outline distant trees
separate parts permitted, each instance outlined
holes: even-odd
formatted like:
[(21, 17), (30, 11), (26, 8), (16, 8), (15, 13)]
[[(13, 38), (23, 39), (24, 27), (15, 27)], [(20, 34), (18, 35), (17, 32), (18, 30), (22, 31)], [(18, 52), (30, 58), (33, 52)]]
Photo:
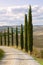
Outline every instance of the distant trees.
[(11, 28), (11, 31), (12, 35), (11, 33), (12, 43), (12, 47), (13, 45), (13, 28)]
[(10, 41), (9, 32), (9, 26), (8, 29), (8, 34), (7, 32), (8, 38), (8, 47), (10, 45)]
[(3, 45), (2, 38), (2, 31), (0, 34), (0, 39), (1, 45)]
[(23, 25), (21, 23), (21, 29), (20, 40), (21, 49), (25, 48), (24, 47), (24, 43), (23, 32)]
[(27, 42), (29, 42), (29, 46), (30, 54), (32, 53), (33, 49), (33, 30), (32, 19), (32, 15), (31, 6), (29, 7), (29, 11), (28, 16), (29, 14), (28, 19), (28, 35), (29, 33), (28, 37), (29, 41)]
[(16, 45), (18, 48), (18, 28), (16, 26)]
[(4, 45), (6, 45), (6, 31), (4, 31)]
[(28, 48), (27, 37), (27, 14), (25, 14), (25, 34), (24, 32), (25, 36), (25, 51), (28, 52)]

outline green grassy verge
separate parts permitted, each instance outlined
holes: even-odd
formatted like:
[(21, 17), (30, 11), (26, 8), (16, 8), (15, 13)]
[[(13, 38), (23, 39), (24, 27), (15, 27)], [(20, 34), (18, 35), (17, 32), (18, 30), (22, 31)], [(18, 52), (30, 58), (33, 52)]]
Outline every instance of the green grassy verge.
[(40, 63), (40, 65), (43, 65), (43, 59), (41, 58), (36, 58), (34, 59)]
[(0, 51), (0, 60), (4, 57), (5, 53), (1, 48)]

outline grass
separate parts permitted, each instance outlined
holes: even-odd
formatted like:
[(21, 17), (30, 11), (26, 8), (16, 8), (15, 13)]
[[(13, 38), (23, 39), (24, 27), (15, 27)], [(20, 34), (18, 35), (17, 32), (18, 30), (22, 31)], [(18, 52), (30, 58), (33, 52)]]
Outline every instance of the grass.
[(5, 53), (1, 48), (0, 51), (0, 60), (4, 57)]
[(41, 58), (35, 58), (35, 60), (36, 60), (41, 64), (39, 65), (43, 65), (43, 59)]

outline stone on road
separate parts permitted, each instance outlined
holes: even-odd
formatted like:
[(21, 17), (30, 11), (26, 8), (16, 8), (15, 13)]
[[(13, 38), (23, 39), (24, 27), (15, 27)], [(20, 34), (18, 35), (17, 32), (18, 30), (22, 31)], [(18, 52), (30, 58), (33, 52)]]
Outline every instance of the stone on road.
[(36, 61), (30, 56), (26, 53), (24, 53), (20, 50), (15, 49), (10, 47), (4, 46), (0, 46), (0, 48), (4, 50), (5, 52), (5, 56), (2, 60), (1, 62), (0, 60), (0, 65), (41, 65)]

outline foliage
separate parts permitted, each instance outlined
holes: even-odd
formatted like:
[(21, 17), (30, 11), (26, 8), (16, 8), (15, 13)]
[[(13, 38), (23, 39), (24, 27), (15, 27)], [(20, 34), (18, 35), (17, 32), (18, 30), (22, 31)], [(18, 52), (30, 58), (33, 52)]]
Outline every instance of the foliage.
[(2, 33), (1, 31), (0, 37), (1, 45), (3, 45), (2, 42), (3, 44), (2, 39)]
[(16, 26), (16, 45), (18, 48), (18, 28)]
[(28, 23), (28, 39), (30, 40), (28, 40), (30, 53), (33, 51), (33, 29), (32, 20), (32, 16), (31, 5), (29, 8), (29, 12)]
[(12, 47), (13, 45), (13, 28), (11, 28), (11, 31), (12, 35), (11, 33), (12, 39)]
[(9, 26), (8, 28), (8, 47), (10, 45), (10, 41), (9, 34)]
[(21, 23), (21, 30), (20, 39), (21, 49), (25, 48), (24, 47), (24, 43), (23, 36), (23, 25)]
[(6, 32), (4, 30), (4, 42), (6, 46)]
[(27, 14), (25, 14), (25, 34), (24, 32), (25, 36), (25, 51), (28, 52), (28, 48), (27, 37)]

